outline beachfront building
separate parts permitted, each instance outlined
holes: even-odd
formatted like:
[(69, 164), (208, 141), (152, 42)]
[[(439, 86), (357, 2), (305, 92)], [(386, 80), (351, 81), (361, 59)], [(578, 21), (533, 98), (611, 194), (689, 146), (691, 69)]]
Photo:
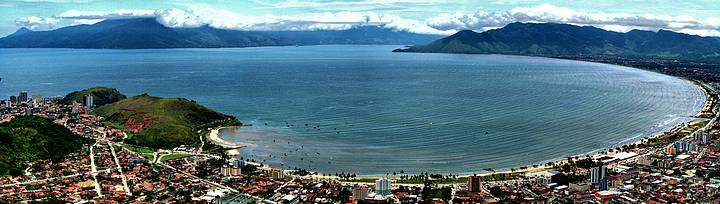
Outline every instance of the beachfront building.
[(277, 169), (272, 169), (270, 172), (270, 176), (275, 180), (284, 179), (286, 176), (283, 170)]
[(352, 196), (353, 200), (357, 201), (364, 200), (368, 197), (369, 193), (369, 188), (366, 186), (355, 186), (352, 191)]
[(597, 185), (597, 189), (601, 191), (606, 190), (607, 190), (608, 182), (606, 176), (607, 168), (603, 165), (605, 164), (601, 164), (600, 166), (595, 167), (591, 169), (591, 182), (593, 185)]
[(708, 144), (712, 139), (712, 134), (708, 133), (710, 132), (703, 131), (699, 131), (694, 133), (693, 134), (693, 140), (698, 142), (702, 144)]
[(391, 191), (391, 187), (390, 189), (391, 184), (390, 180), (386, 178), (384, 178), (376, 180), (375, 191), (376, 194), (384, 196), (389, 195), (390, 195)]
[(699, 152), (701, 149), (698, 145), (694, 144), (684, 141), (679, 141), (675, 143), (671, 146), (676, 150), (676, 153), (689, 152)]
[(221, 169), (221, 174), (226, 177), (236, 177), (241, 175), (241, 168), (232, 166), (223, 166)]
[(479, 176), (475, 175), (471, 176), (469, 176), (468, 179), (467, 188), (469, 192), (480, 192), (481, 190), (481, 180)]
[(233, 167), (237, 168), (241, 168), (245, 165), (245, 161), (240, 158), (239, 154), (238, 157), (233, 162)]

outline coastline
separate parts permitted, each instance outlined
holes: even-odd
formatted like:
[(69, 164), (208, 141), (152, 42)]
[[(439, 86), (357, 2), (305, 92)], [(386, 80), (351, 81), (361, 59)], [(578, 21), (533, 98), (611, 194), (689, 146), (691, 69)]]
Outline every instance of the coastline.
[[(648, 140), (658, 138), (662, 136), (667, 132), (673, 132), (678, 131), (704, 120), (711, 120), (711, 118), (699, 118), (703, 113), (713, 107), (707, 106), (713, 104), (715, 99), (711, 97), (711, 92), (715, 92), (709, 89), (703, 82), (677, 77), (699, 88), (705, 96), (705, 100), (702, 107), (694, 116), (695, 118), (691, 120), (674, 126), (665, 131), (658, 132), (648, 136), (642, 137), (638, 137), (626, 143), (613, 146), (603, 149), (594, 150), (589, 153), (569, 156), (569, 158), (549, 160), (543, 161), (525, 166), (523, 166), (528, 168), (514, 171), (506, 169), (501, 169), (500, 171), (480, 173), (476, 174), (478, 176), (488, 176), (502, 174), (510, 174), (533, 173), (542, 172), (553, 168), (548, 163), (560, 165), (568, 163), (570, 158), (580, 158), (582, 157), (597, 158), (604, 156), (610, 156), (622, 153), (632, 152), (640, 148), (626, 149), (622, 151), (616, 151), (605, 153), (603, 153), (603, 150), (608, 151), (628, 145), (639, 145), (643, 144)], [(458, 175), (459, 178), (465, 178), (473, 175)], [(650, 149), (657, 150), (657, 147), (650, 147), (646, 149)], [(371, 177), (361, 177), (364, 178), (373, 178)], [(628, 159), (635, 158), (633, 157), (627, 158)], [(709, 122), (706, 126), (710, 124)], [(704, 127), (698, 129), (703, 129)]]
[[(712, 112), (712, 105), (717, 103), (716, 99), (712, 96), (715, 92), (703, 82), (677, 77), (699, 88), (705, 96), (705, 100), (702, 106), (692, 119), (656, 133), (627, 140), (627, 142), (615, 144), (606, 148), (594, 150), (584, 154), (571, 155), (566, 158), (560, 158), (542, 161), (523, 166), (519, 166), (512, 168), (506, 168), (495, 171), (486, 171), (480, 170), (476, 173), (457, 174), (457, 178), (466, 178), (473, 175), (482, 176), (505, 175), (516, 175), (530, 173), (538, 173), (550, 170), (555, 165), (562, 165), (568, 163), (572, 160), (577, 160), (585, 158), (599, 158), (605, 156), (611, 156), (623, 153), (634, 153), (638, 150), (655, 151), (660, 150), (665, 147), (637, 147), (632, 149), (624, 148), (628, 145), (639, 145), (648, 144), (649, 140), (659, 138), (668, 134), (672, 135), (693, 125), (713, 118), (700, 117), (708, 111)], [(241, 144), (227, 141), (223, 139), (219, 132), (220, 130), (228, 128), (239, 128), (235, 126), (213, 128), (208, 135), (207, 140), (230, 150), (227, 151), (229, 155), (235, 155), (239, 154), (238, 148), (250, 146), (250, 144)], [(359, 176), (349, 180), (343, 180), (339, 177), (335, 176), (307, 175), (312, 178), (335, 180), (345, 182), (353, 182), (352, 180), (374, 179), (386, 177), (384, 176)], [(286, 171), (290, 169), (272, 167), (267, 164), (262, 164), (264, 169), (276, 169)], [(635, 156), (617, 160), (613, 162), (622, 162), (622, 161), (635, 158)], [(397, 180), (400, 176), (388, 176), (391, 180)], [(705, 128), (709, 123), (704, 126), (693, 130), (696, 131)], [(615, 149), (623, 147), (622, 152)]]
[(208, 141), (213, 142), (211, 143), (224, 147), (222, 148), (231, 149), (237, 149), (242, 148), (248, 146), (248, 144), (242, 144), (238, 143), (230, 142), (221, 137), (219, 131), (223, 129), (233, 128), (237, 128), (240, 126), (224, 126), (222, 127), (212, 128), (207, 137)]

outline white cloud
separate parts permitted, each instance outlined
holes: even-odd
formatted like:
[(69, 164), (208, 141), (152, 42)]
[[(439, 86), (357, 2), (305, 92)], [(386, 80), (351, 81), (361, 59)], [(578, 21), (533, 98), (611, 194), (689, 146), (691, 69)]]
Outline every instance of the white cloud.
[[(212, 7), (200, 6), (191, 6), (186, 9), (136, 10), (123, 9), (105, 12), (94, 12), (71, 10), (56, 15), (51, 18), (31, 17), (21, 18), (16, 20), (17, 25), (27, 25), (32, 28), (37, 28), (51, 26), (58, 23), (60, 19), (73, 20), (73, 24), (89, 24), (105, 19), (141, 17), (155, 17), (159, 23), (169, 27), (194, 27), (207, 26), (224, 29), (247, 30), (341, 30), (363, 25), (378, 25), (398, 30), (420, 33), (449, 35), (460, 30), (484, 31), (501, 27), (514, 22), (544, 22), (565, 23), (579, 25), (589, 25), (608, 30), (622, 32), (626, 32), (633, 29), (654, 30), (664, 29), (692, 34), (707, 36), (720, 36), (720, 18), (696, 19), (690, 16), (655, 15), (651, 14), (638, 15), (619, 13), (585, 12), (563, 7), (559, 7), (549, 4), (541, 4), (534, 7), (518, 7), (502, 12), (481, 10), (474, 13), (444, 13), (425, 19), (410, 19), (389, 13), (363, 12), (330, 12), (314, 13), (303, 15), (270, 15), (254, 16)], [(290, 7), (325, 4), (322, 2), (297, 2), (291, 1), (280, 4), (265, 4), (272, 7)], [(406, 3), (410, 0), (365, 0), (356, 4)], [(426, 4), (433, 4), (435, 0), (427, 0)]]
[(196, 14), (191, 10), (187, 11), (178, 9), (169, 9), (165, 10), (160, 10), (153, 12), (158, 22), (168, 27), (198, 27), (208, 24), (203, 18)]
[(39, 29), (50, 29), (54, 27), (59, 21), (58, 19), (52, 18), (46, 18), (34, 16), (28, 16), (30, 17), (25, 17), (19, 18), (15, 20), (16, 25), (28, 28), (32, 30)]
[(720, 30), (720, 19), (715, 18), (701, 19), (696, 19), (690, 16), (676, 16), (647, 14), (641, 15), (635, 15), (619, 13), (582, 12), (563, 7), (559, 7), (549, 4), (542, 4), (534, 7), (519, 7), (503, 12), (490, 12), (480, 11), (470, 14), (459, 13), (449, 14), (441, 14), (431, 18), (426, 21), (429, 26), (441, 30), (450, 30), (467, 29), (479, 31), (483, 31), (494, 28), (501, 27), (509, 23), (516, 22), (542, 22), (565, 23), (579, 25), (588, 25), (597, 27), (608, 30), (624, 32), (634, 29), (653, 30), (665, 29), (680, 32), (702, 35), (716, 35)]
[(54, 16), (54, 18), (65, 19), (96, 19), (119, 18), (123, 18), (146, 17), (155, 17), (155, 10), (140, 10), (122, 9), (106, 12), (87, 11), (69, 10)]
[(186, 10), (176, 9), (159, 10), (155, 12), (157, 21), (166, 26), (171, 27), (196, 27), (207, 25), (212, 27), (224, 29), (247, 30), (290, 30), (294, 31), (313, 30), (343, 30), (362, 25), (379, 25), (394, 29), (399, 30), (421, 33), (444, 34), (451, 34), (451, 32), (441, 31), (430, 27), (424, 23), (416, 20), (404, 19), (396, 15), (384, 14), (380, 14), (372, 12), (326, 12), (301, 16), (281, 16), (275, 15), (253, 16), (246, 16), (230, 11), (206, 7), (193, 7)]
[(102, 21), (105, 19), (75, 19), (72, 25), (85, 25), (94, 24)]

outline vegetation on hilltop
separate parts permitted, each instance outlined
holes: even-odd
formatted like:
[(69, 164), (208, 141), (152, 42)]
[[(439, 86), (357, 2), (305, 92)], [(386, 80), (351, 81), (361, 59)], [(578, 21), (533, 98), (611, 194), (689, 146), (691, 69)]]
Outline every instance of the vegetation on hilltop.
[(96, 108), (94, 112), (99, 115), (105, 117), (108, 122), (118, 124), (126, 131), (133, 133), (132, 137), (126, 139), (125, 143), (156, 148), (169, 148), (176, 147), (183, 144), (200, 144), (200, 130), (214, 126), (237, 125), (242, 124), (233, 117), (215, 111), (198, 104), (194, 101), (181, 98), (163, 98), (151, 96), (144, 94), (122, 100), (117, 102)]
[(565, 55), (578, 55), (582, 56), (593, 55), (626, 56), (633, 56), (684, 59), (710, 59), (717, 60), (720, 56), (720, 40), (712, 37), (704, 37), (662, 30), (656, 32), (648, 31), (634, 30), (624, 33), (609, 31), (594, 27), (552, 23), (511, 23), (502, 28), (479, 33), (469, 30), (460, 31), (455, 34), (424, 45), (417, 45), (404, 49), (398, 49), (394, 52), (464, 53), (473, 54), (504, 54), (550, 56)]
[(385, 44), (390, 45), (426, 43), (442, 37), (437, 35), (420, 34), (372, 25), (360, 26), (346, 30), (279, 31), (248, 31), (221, 29), (205, 26), (193, 28), (170, 28), (160, 23), (154, 18), (125, 18), (123, 19), (110, 19), (91, 25), (76, 25), (45, 31), (33, 31), (23, 28), (8, 36), (0, 38), (0, 47), (5, 48), (84, 48), (119, 49), (174, 48), (208, 48), (231, 47), (281, 46), (292, 45), (320, 45), (343, 44)]
[(81, 151), (82, 144), (90, 143), (91, 140), (77, 136), (63, 126), (56, 124), (51, 119), (33, 116), (18, 116), (9, 122), (0, 124), (0, 175), (20, 175), (25, 168), (26, 162), (44, 159), (50, 159), (54, 161), (59, 161), (69, 153)]
[(74, 101), (78, 102), (82, 102), (83, 96), (90, 94), (94, 95), (93, 96), (93, 101), (96, 106), (101, 106), (107, 104), (113, 103), (121, 100), (127, 98), (126, 96), (120, 93), (117, 89), (105, 87), (95, 87), (91, 88), (85, 89), (81, 91), (75, 91), (68, 94), (61, 100), (61, 103), (66, 104), (70, 104)]

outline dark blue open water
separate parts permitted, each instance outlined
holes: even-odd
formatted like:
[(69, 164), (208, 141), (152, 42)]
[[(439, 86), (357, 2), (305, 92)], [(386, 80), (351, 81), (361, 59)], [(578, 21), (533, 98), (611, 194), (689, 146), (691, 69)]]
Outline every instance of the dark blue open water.
[(254, 144), (242, 151), (245, 157), (267, 162), (275, 166), (307, 168), (325, 173), (350, 172), (365, 175), (383, 175), (388, 172), (472, 173), (487, 168), (507, 168), (586, 153), (650, 135), (689, 120), (701, 107), (705, 97), (700, 89), (681, 79), (631, 68), (602, 64), (552, 59), (514, 56), (391, 53), (396, 46), (339, 46), (280, 47), (225, 49), (105, 50), (41, 49), (0, 49), (0, 97), (4, 98), (23, 90), (33, 95), (54, 96), (93, 86), (115, 87), (127, 95), (148, 94), (166, 97), (183, 97), (195, 100), (219, 111), (234, 115), (252, 127), (223, 133), (228, 140)]

